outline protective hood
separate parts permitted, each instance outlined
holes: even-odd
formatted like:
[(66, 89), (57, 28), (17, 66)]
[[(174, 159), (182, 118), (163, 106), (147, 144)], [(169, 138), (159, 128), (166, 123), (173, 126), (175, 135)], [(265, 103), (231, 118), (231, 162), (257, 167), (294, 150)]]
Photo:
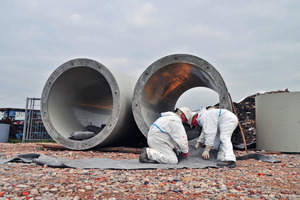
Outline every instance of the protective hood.
[(202, 115), (201, 114), (205, 112), (206, 110), (207, 109), (203, 106), (202, 105), (198, 113), (198, 117)]

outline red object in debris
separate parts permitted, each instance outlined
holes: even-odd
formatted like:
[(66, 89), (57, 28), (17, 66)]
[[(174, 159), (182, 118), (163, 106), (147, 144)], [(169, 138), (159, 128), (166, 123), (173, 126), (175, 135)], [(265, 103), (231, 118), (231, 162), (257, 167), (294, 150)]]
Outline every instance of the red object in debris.
[(260, 176), (264, 176), (266, 174), (262, 173), (260, 173), (256, 174), (260, 177)]
[(29, 191), (23, 191), (22, 194), (22, 196), (26, 196), (29, 195)]

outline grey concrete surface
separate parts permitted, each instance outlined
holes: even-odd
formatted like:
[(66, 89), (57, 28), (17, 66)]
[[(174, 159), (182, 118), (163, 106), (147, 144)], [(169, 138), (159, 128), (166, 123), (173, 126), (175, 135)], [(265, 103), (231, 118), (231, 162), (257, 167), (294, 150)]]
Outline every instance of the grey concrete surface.
[[(100, 63), (90, 59), (79, 58), (71, 60), (61, 65), (51, 74), (46, 83), (43, 90), (41, 100), (41, 109), (42, 119), (46, 129), (53, 139), (63, 146), (70, 149), (79, 150), (89, 149), (98, 146), (116, 145), (120, 143), (133, 142), (145, 138), (139, 131), (133, 118), (131, 104), (134, 86), (137, 80), (124, 74), (109, 69)], [(104, 128), (92, 138), (80, 141), (70, 139), (71, 134), (91, 124), (99, 127), (103, 124), (105, 124)]]

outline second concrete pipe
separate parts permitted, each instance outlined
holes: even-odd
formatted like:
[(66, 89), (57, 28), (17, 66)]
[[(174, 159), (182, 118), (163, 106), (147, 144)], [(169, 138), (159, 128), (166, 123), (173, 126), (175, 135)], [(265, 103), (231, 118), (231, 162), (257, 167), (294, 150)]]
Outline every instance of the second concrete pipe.
[(133, 101), (132, 105), (134, 117), (137, 124), (142, 133), (147, 137), (148, 130), (153, 122), (159, 117), (161, 112), (169, 111), (173, 111), (180, 96), (189, 89), (196, 87), (205, 87), (214, 90), (219, 96), (219, 104), (221, 108), (225, 108), (232, 111), (231, 103), (228, 94), (227, 88), (223, 79), (219, 73), (211, 64), (204, 60), (195, 56), (187, 54), (174, 54), (161, 58), (149, 66), (142, 74), (139, 78), (136, 84), (133, 96)]

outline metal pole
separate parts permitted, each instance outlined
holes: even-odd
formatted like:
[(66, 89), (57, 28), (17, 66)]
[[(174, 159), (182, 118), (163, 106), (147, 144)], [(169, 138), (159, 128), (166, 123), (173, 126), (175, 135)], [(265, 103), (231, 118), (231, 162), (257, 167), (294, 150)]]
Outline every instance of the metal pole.
[(31, 97), (30, 100), (30, 112), (29, 110), (30, 114), (29, 123), (30, 121), (29, 129), (28, 133), (30, 134), (27, 134), (31, 136), (27, 139), (33, 139), (32, 136), (32, 125), (33, 111), (34, 102), (33, 101)]
[(24, 143), (27, 138), (26, 139), (27, 134), (27, 130), (26, 132), (27, 127), (27, 123), (28, 117), (27, 116), (28, 108), (28, 104), (29, 98), (26, 98), (26, 101), (25, 114), (24, 124), (23, 131), (22, 143)]

